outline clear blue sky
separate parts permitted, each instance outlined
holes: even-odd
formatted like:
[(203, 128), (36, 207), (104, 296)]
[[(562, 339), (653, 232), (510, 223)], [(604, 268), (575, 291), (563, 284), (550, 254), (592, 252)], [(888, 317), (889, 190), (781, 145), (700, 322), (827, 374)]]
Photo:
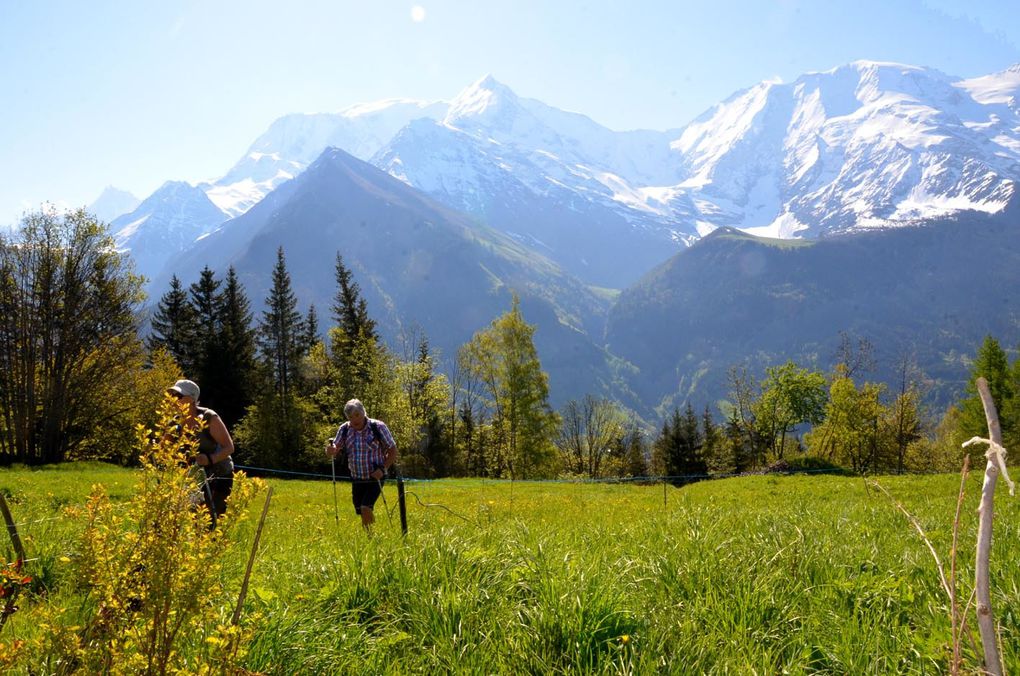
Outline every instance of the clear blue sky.
[(128, 0), (0, 0), (0, 225), (45, 201), (73, 207), (88, 204), (110, 183), (144, 197), (167, 179), (196, 181), (221, 176), (274, 119), (289, 112), (335, 111), (352, 104), (388, 98), (452, 99), (458, 91), (488, 72), (523, 96), (584, 114), (613, 129), (676, 128), (737, 90), (767, 78), (794, 79), (805, 71), (824, 70), (857, 59), (897, 61), (934, 67), (953, 75), (968, 77), (998, 71), (1020, 61), (1020, 2), (1013, 0), (809, 0), (604, 2), (593, 0), (292, 0)]

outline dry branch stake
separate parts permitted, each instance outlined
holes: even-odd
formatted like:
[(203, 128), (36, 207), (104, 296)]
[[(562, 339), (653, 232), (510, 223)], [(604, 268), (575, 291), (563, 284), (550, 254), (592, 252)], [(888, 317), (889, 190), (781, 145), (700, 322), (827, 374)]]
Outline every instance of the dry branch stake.
[(270, 486), (266, 497), (264, 506), (255, 535), (250, 556), (247, 565), (241, 589), (236, 607), (232, 617), (232, 624), (237, 625), (240, 619), (241, 612), (245, 598), (254, 561), (271, 498), (274, 489)]
[(990, 597), (989, 567), (994, 509), (994, 494), (1000, 467), (1013, 495), (1013, 485), (1006, 472), (1005, 461), (1006, 452), (1002, 445), (1002, 435), (996, 408), (985, 377), (979, 377), (976, 384), (984, 407), (989, 433), (989, 439), (974, 438), (963, 444), (966, 446), (980, 441), (988, 443), (989, 449), (986, 453), (987, 463), (983, 482), (980, 508), (976, 558), (975, 584), (978, 623), (984, 652), (985, 668), (988, 673), (999, 676), (1003, 673)]
[[(25, 551), (17, 531), (16, 525), (11, 514), (5, 499), (0, 493), (0, 510), (1, 511), (18, 558), (15, 564), (15, 570), (19, 572), (26, 558)], [(7, 620), (14, 612), (16, 608), (15, 603), (22, 584), (16, 584), (13, 588), (0, 614), (0, 630), (3, 627)]]

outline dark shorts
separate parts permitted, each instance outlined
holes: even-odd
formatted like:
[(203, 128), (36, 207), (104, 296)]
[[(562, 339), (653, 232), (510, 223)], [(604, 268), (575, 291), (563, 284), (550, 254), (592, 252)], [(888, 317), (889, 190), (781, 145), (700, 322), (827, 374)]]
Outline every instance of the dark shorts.
[(214, 508), (218, 516), (222, 516), (226, 511), (226, 501), (232, 491), (233, 485), (233, 474), (225, 477), (212, 476), (208, 477), (209, 486)]
[(381, 484), (385, 484), (385, 480), (379, 481), (372, 479), (354, 479), (352, 483), (352, 500), (354, 507), (356, 513), (360, 515), (362, 506), (374, 510), (375, 504), (381, 493)]

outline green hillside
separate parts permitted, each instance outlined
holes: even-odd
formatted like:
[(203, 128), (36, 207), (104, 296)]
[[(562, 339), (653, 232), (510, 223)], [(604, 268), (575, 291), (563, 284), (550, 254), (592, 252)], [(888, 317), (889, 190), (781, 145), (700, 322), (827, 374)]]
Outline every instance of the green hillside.
[(915, 227), (806, 242), (762, 239), (727, 229), (717, 231), (647, 274), (640, 283), (622, 292), (610, 313), (607, 334), (608, 350), (639, 368), (630, 381), (633, 390), (649, 407), (677, 405), (688, 399), (697, 407), (726, 396), (728, 370), (734, 365), (747, 365), (755, 376), (789, 359), (824, 370), (831, 368), (842, 331), (872, 341), (879, 370), (869, 378), (892, 383), (898, 358), (913, 357), (929, 379), (932, 400), (943, 405), (959, 397), (969, 373), (961, 355), (973, 355), (984, 336), (991, 334), (1013, 349), (1020, 341), (1020, 214), (993, 218), (972, 213), (952, 220)]

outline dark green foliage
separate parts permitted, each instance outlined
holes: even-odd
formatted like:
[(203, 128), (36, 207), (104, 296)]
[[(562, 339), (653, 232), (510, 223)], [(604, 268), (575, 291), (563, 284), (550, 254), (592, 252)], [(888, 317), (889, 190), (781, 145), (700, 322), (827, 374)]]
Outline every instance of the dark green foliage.
[(692, 405), (688, 403), (682, 415), (678, 409), (674, 409), (671, 416), (664, 422), (659, 438), (655, 441), (654, 451), (666, 476), (671, 477), (671, 482), (675, 485), (683, 485), (707, 477), (708, 467), (703, 454), (704, 437), (699, 427), (698, 417), (694, 412)]
[(225, 281), (216, 280), (214, 271), (206, 266), (190, 289), (190, 298), (185, 294), (177, 277), (172, 277), (170, 290), (162, 297), (152, 320), (149, 348), (163, 347), (169, 352), (185, 375), (200, 384), (202, 404), (217, 411), (229, 428), (241, 418), (260, 386), (255, 355), (255, 333), (252, 327), (252, 314), (249, 301), (233, 267), (229, 267)]
[(409, 395), (409, 405), (411, 417), (419, 426), (421, 437), (419, 444), (420, 452), (432, 476), (439, 477), (450, 476), (458, 469), (454, 447), (444, 424), (446, 403), (444, 391), (440, 392), (436, 390), (437, 381), (434, 365), (427, 338), (422, 337), (418, 350), (417, 358), (411, 369)]
[(382, 349), (376, 329), (375, 321), (369, 317), (366, 300), (361, 296), (360, 288), (338, 251), (335, 264), (336, 294), (331, 310), (337, 327), (330, 334), (330, 352), (337, 379), (335, 384), (339, 391), (339, 399), (345, 401), (351, 398), (364, 398), (372, 380), (378, 375), (371, 364), (377, 361), (373, 356), (377, 350)]
[(277, 250), (277, 261), (273, 271), (273, 286), (267, 299), (256, 337), (263, 376), (268, 385), (256, 399), (256, 404), (249, 409), (238, 431), (238, 436), (250, 456), (266, 466), (290, 468), (307, 466), (308, 458), (303, 456), (316, 450), (320, 444), (317, 435), (315, 408), (301, 396), (301, 366), (308, 349), (307, 330), (296, 308), (297, 302), (287, 270), (283, 248)]
[(737, 465), (734, 446), (730, 444), (723, 430), (716, 426), (710, 409), (707, 405), (702, 415), (702, 429), (704, 437), (704, 444), (702, 452), (708, 470), (714, 474), (729, 474), (736, 471)]
[(300, 380), (300, 361), (306, 352), (307, 334), (300, 314), (297, 310), (297, 301), (286, 266), (283, 248), (277, 250), (277, 261), (272, 274), (273, 285), (265, 304), (267, 309), (263, 311), (257, 334), (257, 342), (263, 364), (270, 375), (270, 381), (275, 392), (285, 398), (296, 391), (296, 387)]
[(961, 433), (966, 439), (975, 436), (988, 437), (988, 429), (984, 408), (977, 390), (976, 380), (981, 376), (987, 380), (991, 394), (1000, 415), (1000, 425), (1004, 439), (1013, 435), (1015, 421), (1005, 414), (1010, 410), (1017, 395), (1016, 383), (1005, 352), (996, 339), (989, 335), (985, 337), (974, 360), (966, 390), (969, 396), (962, 402), (962, 412), (960, 422)]
[(215, 343), (216, 359), (207, 365), (201, 385), (204, 393), (210, 391), (206, 404), (215, 409), (230, 427), (238, 421), (252, 402), (260, 386), (256, 360), (255, 332), (252, 326), (252, 314), (249, 301), (233, 267), (229, 267), (223, 289), (216, 299), (216, 307), (218, 319), (218, 333)]
[(311, 304), (305, 318), (305, 337), (306, 351), (310, 350), (319, 340), (319, 330), (317, 312), (314, 304)]
[(215, 274), (208, 266), (201, 271), (199, 279), (190, 286), (190, 302), (195, 314), (194, 356), (196, 364), (196, 372), (193, 377), (197, 381), (205, 380), (205, 372), (218, 357), (217, 340), (219, 329), (219, 315), (217, 303), (218, 290), (221, 282), (215, 279)]
[(367, 338), (378, 340), (378, 335), (375, 321), (371, 319), (368, 313), (366, 300), (362, 297), (359, 285), (354, 281), (352, 272), (345, 266), (341, 254), (337, 251), (335, 266), (335, 273), (337, 288), (335, 299), (331, 308), (335, 321), (347, 337), (352, 340), (356, 340), (360, 334)]
[(151, 320), (152, 331), (147, 341), (150, 351), (158, 347), (165, 348), (185, 373), (194, 373), (196, 368), (196, 348), (195, 343), (197, 327), (195, 311), (178, 277), (174, 275), (170, 282), (170, 288), (161, 298)]

